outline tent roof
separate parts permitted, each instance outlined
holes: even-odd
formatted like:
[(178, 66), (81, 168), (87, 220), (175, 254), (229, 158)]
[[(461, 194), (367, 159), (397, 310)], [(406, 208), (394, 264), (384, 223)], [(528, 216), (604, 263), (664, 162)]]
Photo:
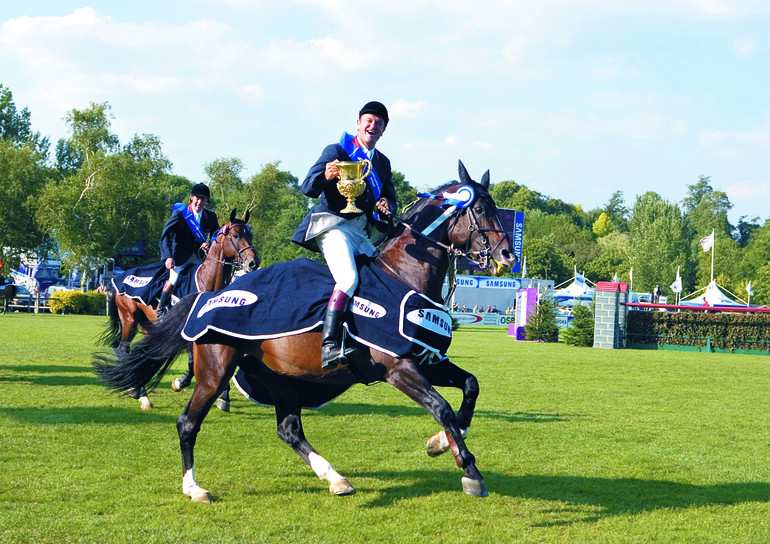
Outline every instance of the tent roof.
[(554, 299), (558, 302), (591, 301), (593, 298), (595, 290), (587, 285), (584, 278), (580, 277), (576, 277), (574, 281), (568, 286), (562, 289), (558, 289), (554, 291)]
[(745, 304), (733, 301), (724, 294), (716, 283), (715, 281), (711, 281), (705, 290), (703, 294), (695, 298), (687, 300), (683, 300), (679, 303), (682, 305), (697, 306), (703, 306), (704, 299), (707, 301), (709, 306), (722, 306), (743, 307)]

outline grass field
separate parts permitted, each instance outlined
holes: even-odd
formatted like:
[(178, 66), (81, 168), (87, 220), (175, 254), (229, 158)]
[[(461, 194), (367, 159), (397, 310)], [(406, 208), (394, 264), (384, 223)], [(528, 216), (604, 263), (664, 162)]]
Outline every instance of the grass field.
[[(183, 372), (184, 361), (177, 362), (152, 397), (155, 409), (142, 413), (136, 401), (106, 392), (90, 371), (90, 357), (105, 317), (13, 314), (0, 317), (0, 543), (162, 542), (399, 543), (426, 542), (453, 543), (770, 543), (770, 357), (739, 355), (594, 349), (511, 341), (500, 328), (463, 328), (456, 332), (450, 354), (456, 363), (477, 375), (482, 389), (468, 442), (491, 494), (482, 500), (461, 493), (461, 472), (448, 455), (433, 459), (425, 455), (425, 440), (439, 429), (430, 416), (388, 385), (357, 386), (324, 409), (304, 414), (305, 430), (312, 445), (358, 488), (355, 495), (337, 498), (276, 435), (273, 410), (255, 406), (235, 392), (229, 415), (214, 409), (205, 422), (196, 447), (196, 477), (216, 500), (210, 505), (192, 503), (181, 492), (181, 464), (175, 422), (191, 393), (173, 393), (169, 381)], [(455, 408), (459, 403), (459, 391), (440, 390)]]

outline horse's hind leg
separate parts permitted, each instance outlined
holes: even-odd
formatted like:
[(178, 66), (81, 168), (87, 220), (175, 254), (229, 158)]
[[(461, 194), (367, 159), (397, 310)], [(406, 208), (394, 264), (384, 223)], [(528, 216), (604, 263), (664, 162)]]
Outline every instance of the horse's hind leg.
[(226, 386), (236, 366), (233, 362), (235, 352), (234, 348), (218, 345), (200, 345), (194, 344), (193, 353), (195, 363), (196, 383), (192, 396), (185, 409), (178, 419), (177, 423), (183, 466), (183, 492), (196, 502), (212, 502), (209, 492), (199, 486), (195, 479), (194, 472), (194, 448), (201, 425), (216, 399)]
[[(463, 396), (460, 408), (457, 413), (457, 419), (463, 438), (467, 437), (479, 392), (478, 382), (474, 375), (458, 367), (447, 360), (440, 363), (422, 368), (424, 374), (433, 387), (454, 387), (462, 390)], [(429, 456), (438, 456), (449, 450), (451, 446), (449, 437), (445, 431), (440, 431), (428, 439), (427, 446), (427, 452)]]
[(194, 362), (193, 357), (192, 348), (188, 348), (188, 366), (186, 371), (184, 375), (180, 378), (175, 378), (172, 382), (171, 386), (174, 391), (179, 392), (191, 385), (194, 374)]
[(483, 478), (475, 465), (475, 457), (468, 449), (462, 436), (457, 417), (449, 404), (431, 385), (418, 368), (417, 364), (409, 359), (399, 359), (386, 374), (386, 381), (404, 393), (428, 411), (445, 430), (450, 442), (450, 447), (458, 466), (462, 468), (464, 472), (462, 483), (464, 492), (471, 495), (482, 497), (488, 494)]
[[(330, 492), (335, 495), (347, 495), (355, 493), (355, 489), (346, 478), (340, 475), (327, 460), (317, 453), (307, 441), (303, 431), (301, 419), (301, 407), (297, 405), (291, 407), (281, 400), (276, 400), (277, 435), (287, 444), (308, 464), (320, 479), (330, 483)], [(280, 390), (275, 398), (280, 399)]]
[[(131, 343), (137, 332), (138, 328), (138, 324), (129, 312), (121, 312), (120, 318), (121, 326), (121, 334), (116, 346), (114, 346), (115, 350), (119, 357), (127, 355), (130, 351)], [(149, 399), (144, 384), (139, 387), (129, 391), (129, 396), (140, 401), (141, 410), (148, 410), (152, 408), (153, 404)]]

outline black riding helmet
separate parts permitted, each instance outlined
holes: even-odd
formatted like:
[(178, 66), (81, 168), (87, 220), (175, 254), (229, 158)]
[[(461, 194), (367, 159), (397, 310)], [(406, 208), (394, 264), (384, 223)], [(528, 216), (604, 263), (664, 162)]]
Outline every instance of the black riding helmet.
[(207, 185), (203, 183), (199, 183), (194, 185), (191, 191), (190, 195), (195, 196), (199, 198), (205, 198), (210, 199), (210, 191)]

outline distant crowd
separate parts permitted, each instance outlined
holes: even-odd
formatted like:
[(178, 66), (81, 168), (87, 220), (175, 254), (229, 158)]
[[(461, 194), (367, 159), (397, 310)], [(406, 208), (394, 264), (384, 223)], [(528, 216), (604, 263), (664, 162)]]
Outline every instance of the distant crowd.
[(489, 305), (485, 307), (480, 305), (476, 305), (471, 308), (464, 305), (460, 307), (458, 303), (453, 303), (452, 311), (456, 312), (471, 313), (494, 313), (499, 314), (503, 313), (507, 315), (512, 315), (515, 310), (514, 306), (509, 306), (505, 308), (504, 312), (502, 312), (498, 309), (496, 305)]

